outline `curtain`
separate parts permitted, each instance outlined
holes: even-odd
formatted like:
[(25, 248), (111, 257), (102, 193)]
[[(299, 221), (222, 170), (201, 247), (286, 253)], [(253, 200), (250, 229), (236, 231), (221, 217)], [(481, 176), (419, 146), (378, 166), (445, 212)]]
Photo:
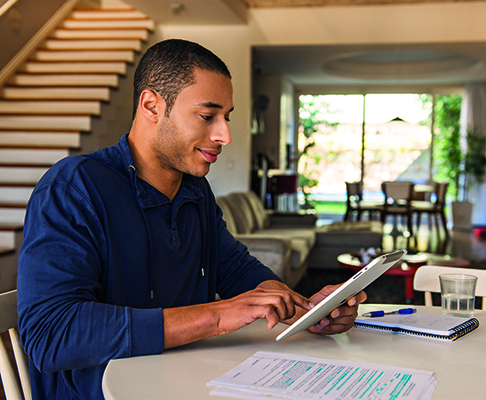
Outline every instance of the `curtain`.
[[(467, 84), (465, 88), (465, 95), (463, 101), (461, 112), (461, 124), (464, 136), (468, 127), (475, 127), (482, 135), (486, 136), (486, 82), (479, 82), (477, 83)], [(486, 225), (486, 184), (477, 184), (469, 190), (469, 200), (474, 203), (472, 219), (472, 225)]]

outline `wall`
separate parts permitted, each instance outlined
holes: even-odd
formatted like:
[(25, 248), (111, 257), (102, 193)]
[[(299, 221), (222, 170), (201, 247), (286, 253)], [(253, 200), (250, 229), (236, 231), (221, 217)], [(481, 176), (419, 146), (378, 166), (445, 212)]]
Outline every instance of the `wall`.
[(281, 163), (280, 150), (281, 136), (280, 128), (281, 124), (281, 109), (282, 85), (282, 77), (278, 75), (258, 75), (253, 77), (253, 90), (252, 99), (256, 99), (259, 95), (264, 95), (268, 97), (269, 101), (267, 109), (262, 112), (262, 116), (264, 123), (264, 133), (260, 133), (252, 135), (252, 158), (255, 164), (259, 153), (264, 154), (268, 157), (269, 164), (269, 168), (276, 169), (285, 168)]
[(0, 61), (0, 70), (8, 64), (8, 63), (20, 50), (67, 0), (45, 0), (41, 1), (35, 0), (19, 0), (16, 4), (0, 17), (0, 34), (1, 42)]

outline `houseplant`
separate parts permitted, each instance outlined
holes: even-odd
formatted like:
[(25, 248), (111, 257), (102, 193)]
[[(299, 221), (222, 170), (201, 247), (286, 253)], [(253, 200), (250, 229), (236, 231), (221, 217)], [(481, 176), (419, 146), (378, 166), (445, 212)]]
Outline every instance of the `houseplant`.
[(435, 117), (436, 115), (434, 157), (436, 161), (434, 175), (436, 180), (449, 181), (449, 196), (452, 200), (451, 204), (454, 229), (470, 229), (473, 205), (468, 198), (468, 193), (473, 184), (479, 184), (485, 182), (486, 166), (486, 138), (474, 127), (468, 127), (464, 136), (462, 135), (460, 121), (462, 98), (456, 95), (440, 96), (436, 98)]
[(453, 225), (455, 229), (471, 229), (472, 225), (472, 221), (473, 203), (469, 201), (469, 191), (473, 185), (484, 183), (486, 171), (486, 137), (480, 134), (477, 128), (473, 127), (468, 127), (465, 137), (465, 148), (462, 153), (462, 159), (460, 173), (461, 180), (459, 182), (462, 193), (462, 201), (456, 201), (452, 203)]

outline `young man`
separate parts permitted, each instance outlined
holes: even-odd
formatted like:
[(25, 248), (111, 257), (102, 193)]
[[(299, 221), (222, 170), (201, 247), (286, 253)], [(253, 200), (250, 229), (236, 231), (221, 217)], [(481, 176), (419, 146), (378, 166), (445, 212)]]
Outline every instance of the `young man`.
[[(205, 176), (225, 145), (232, 141), (227, 122), (233, 109), (231, 77), (224, 63), (210, 51), (194, 43), (181, 40), (167, 40), (154, 45), (142, 58), (134, 77), (134, 118), (130, 132), (122, 137), (117, 145), (83, 156), (68, 157), (51, 168), (37, 185), (28, 205), (19, 265), (18, 290), (19, 325), (22, 342), (31, 361), (31, 378), (35, 399), (102, 399), (101, 380), (106, 364), (110, 359), (160, 353), (169, 348), (237, 330), (259, 318), (266, 318), (270, 329), (280, 321), (292, 322), (335, 289), (328, 286), (308, 300), (289, 289), (278, 277), (248, 253), (247, 249), (229, 234)], [(358, 303), (364, 301), (365, 295), (361, 293), (347, 305), (333, 311), (332, 316), (309, 330), (314, 332), (337, 333), (345, 331), (353, 325)], [(217, 293), (223, 300), (214, 302)]]

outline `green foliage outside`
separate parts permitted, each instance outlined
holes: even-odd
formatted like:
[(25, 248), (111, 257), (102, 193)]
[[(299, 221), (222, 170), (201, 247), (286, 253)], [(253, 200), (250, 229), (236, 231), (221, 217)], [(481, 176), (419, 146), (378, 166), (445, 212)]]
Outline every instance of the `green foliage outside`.
[(435, 166), (434, 177), (436, 181), (449, 181), (449, 193), (453, 194), (453, 200), (467, 200), (469, 188), (475, 183), (481, 183), (485, 182), (486, 162), (486, 138), (473, 127), (467, 127), (464, 143), (461, 143), (462, 139), (460, 120), (462, 97), (455, 95), (449, 96), (440, 96), (436, 98), (435, 112), (434, 147), (434, 158)]
[(463, 186), (464, 193), (463, 197), (467, 199), (468, 190), (472, 184), (477, 183), (479, 184), (484, 183), (485, 179), (486, 165), (486, 137), (481, 134), (476, 128), (468, 128), (466, 134), (466, 139), (467, 149), (464, 155), (464, 188)]
[(309, 149), (315, 146), (315, 139), (313, 136), (319, 129), (319, 125), (334, 126), (338, 124), (331, 123), (325, 119), (324, 115), (331, 112), (328, 103), (324, 102), (322, 97), (318, 96), (306, 95), (300, 97), (300, 102), (299, 115), (300, 119), (299, 140), (299, 159), (298, 163), (299, 173), (299, 186), (302, 190), (305, 202), (305, 208), (313, 208), (314, 206), (309, 199), (310, 193), (312, 188), (318, 185), (319, 173), (313, 166), (317, 165), (322, 161), (322, 157), (318, 154), (314, 153), (309, 153)]
[(449, 182), (448, 194), (452, 194), (453, 199), (457, 200), (459, 196), (460, 182), (461, 172), (463, 159), (461, 145), (461, 133), (460, 118), (462, 101), (462, 97), (457, 95), (449, 95), (447, 96), (437, 96), (435, 106), (434, 137), (434, 152), (433, 156), (434, 162), (434, 169), (433, 173), (435, 181), (445, 181)]
[(344, 215), (346, 211), (346, 201), (333, 201), (319, 200), (315, 200), (313, 203), (315, 209), (318, 215), (324, 215), (322, 214), (333, 215)]

